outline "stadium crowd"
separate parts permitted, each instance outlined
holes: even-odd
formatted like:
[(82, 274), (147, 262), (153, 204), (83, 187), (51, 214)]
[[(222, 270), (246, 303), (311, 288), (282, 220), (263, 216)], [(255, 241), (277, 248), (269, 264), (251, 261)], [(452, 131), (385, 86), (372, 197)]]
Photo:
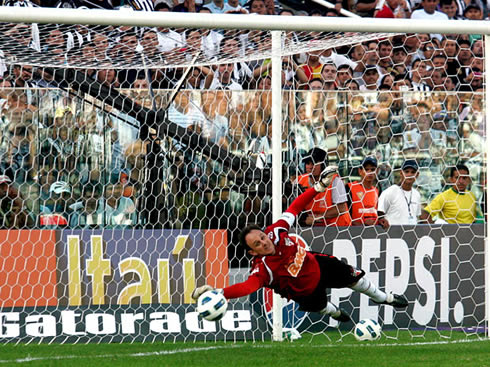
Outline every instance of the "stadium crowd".
[[(1, 62), (0, 178), (1, 228), (149, 228), (224, 228), (250, 221), (266, 223), (269, 202), (257, 184), (235, 188), (221, 166), (174, 139), (164, 138), (153, 129), (143, 136), (136, 118), (100, 106), (93, 97), (78, 98), (57, 87), (67, 87), (44, 68)], [(308, 164), (329, 162), (339, 164), (339, 182), (347, 195), (356, 178), (363, 182), (367, 157), (377, 172), (374, 184), (381, 193), (403, 178), (406, 160), (415, 161), (422, 209), (451, 182), (454, 167), (464, 162), (474, 184), (470, 186), (479, 205), (483, 207), (485, 128), (483, 100), (484, 67), (481, 35), (406, 34), (339, 47), (303, 52), (283, 58), (284, 133), (282, 137), (286, 170), (284, 179), (297, 191), (301, 175), (308, 171)], [(265, 166), (271, 163), (271, 63), (269, 59), (245, 60), (244, 55), (269, 47), (267, 32), (245, 32), (169, 29), (133, 29), (108, 27), (17, 25), (7, 32), (10, 38), (68, 65), (80, 56), (101, 67), (84, 70), (87, 80), (122, 91), (131, 98), (151, 108), (163, 107), (168, 93), (159, 91), (174, 89), (184, 68), (151, 68), (144, 71), (132, 66), (143, 56), (162, 65), (178, 57), (189, 61), (197, 50), (212, 64), (191, 68), (182, 91), (178, 93), (167, 111), (169, 120), (186, 129), (189, 134), (199, 134), (236, 155), (244, 156)], [(342, 8), (364, 17), (430, 19), (485, 19), (487, 3), (461, 0), (380, 0), (338, 1), (335, 9), (321, 10), (313, 3), (277, 2), (270, 0), (165, 1), (131, 0), (124, 2), (105, 0), (69, 0), (49, 1), (7, 0), (3, 5), (159, 11), (277, 15), (338, 16)], [(344, 221), (321, 218), (320, 225), (351, 225), (353, 202), (341, 197), (333, 218), (350, 217)], [(313, 43), (323, 35), (311, 32), (306, 35), (290, 33), (291, 42)], [(322, 162), (314, 161), (315, 148), (325, 152)], [(320, 224), (306, 214), (303, 225)], [(116, 61), (129, 67), (113, 66)], [(425, 213), (422, 220), (431, 221)]]

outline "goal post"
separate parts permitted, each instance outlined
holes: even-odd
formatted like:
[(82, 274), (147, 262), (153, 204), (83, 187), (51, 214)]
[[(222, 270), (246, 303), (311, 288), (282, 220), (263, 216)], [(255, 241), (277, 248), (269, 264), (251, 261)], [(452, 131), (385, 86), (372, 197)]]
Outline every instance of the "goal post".
[[(34, 66), (26, 80), (45, 81), (44, 87), (26, 85), (24, 92), (2, 85), (6, 122), (0, 145), (4, 154), (22, 158), (12, 177), (0, 172), (1, 178), (30, 199), (33, 188), (50, 197), (30, 203), (27, 216), (13, 199), (7, 217), (13, 218), (3, 229), (0, 245), (10, 249), (0, 269), (14, 291), (1, 293), (6, 299), (0, 303), (1, 342), (38, 340), (95, 341), (174, 340), (194, 340), (283, 339), (285, 330), (319, 333), (337, 327), (337, 322), (303, 314), (295, 304), (263, 291), (231, 304), (233, 312), (217, 325), (197, 319), (190, 294), (194, 286), (208, 283), (219, 288), (247, 277), (246, 255), (240, 252), (233, 229), (257, 219), (263, 224), (278, 219), (285, 207), (299, 191), (291, 179), (298, 176), (307, 151), (299, 153), (300, 113), (323, 134), (315, 139), (339, 165), (345, 181), (355, 176), (363, 154), (375, 154), (390, 174), (378, 180), (385, 185), (393, 182), (404, 157), (424, 160), (421, 186), (426, 201), (436, 194), (427, 186), (437, 180), (440, 189), (450, 167), (461, 160), (453, 152), (475, 158), (476, 151), (466, 152), (462, 146), (472, 140), (463, 134), (463, 117), (454, 125), (448, 120), (463, 113), (446, 101), (451, 98), (467, 108), (481, 92), (459, 94), (453, 91), (411, 91), (391, 88), (382, 92), (340, 90), (319, 92), (302, 87), (284, 89), (284, 58), (336, 48), (351, 48), (373, 40), (389, 40), (396, 33), (483, 34), (485, 75), (490, 67), (489, 22), (459, 21), (416, 22), (409, 20), (353, 19), (333, 18), (189, 14), (2, 7), (0, 11), (0, 47), (3, 61), (19, 73)], [(442, 338), (456, 330), (466, 335), (489, 335), (490, 296), (488, 222), (474, 225), (396, 226), (385, 232), (379, 226), (349, 227), (296, 226), (297, 240), (309, 242), (315, 251), (329, 252), (363, 269), (384, 289), (413, 295), (412, 314), (376, 307), (346, 290), (335, 290), (330, 294), (336, 304), (343, 303), (356, 318), (380, 317), (389, 330), (407, 330), (414, 338), (435, 330)], [(262, 61), (254, 67), (265, 65), (270, 58), (270, 90), (258, 84), (266, 73), (260, 72), (255, 87), (242, 92), (219, 89), (191, 89), (189, 80), (177, 97), (193, 111), (187, 118), (174, 104), (164, 111), (172, 87), (167, 86), (147, 99), (151, 85), (125, 88), (108, 84), (110, 69), (142, 71), (156, 70), (167, 77), (172, 71), (190, 67), (205, 84), (214, 69), (216, 81), (221, 64)], [(137, 27), (183, 28), (238, 31), (260, 30), (257, 48), (236, 56), (219, 50), (210, 56), (186, 39), (178, 54), (166, 53), (166, 59), (147, 50), (146, 31), (135, 31)], [(44, 49), (22, 43), (18, 33), (7, 31), (18, 25), (39, 25), (41, 47), (56, 23), (73, 36), (79, 25), (96, 26), (94, 34), (106, 34), (115, 27), (128, 27), (110, 40), (118, 56), (101, 62), (76, 49), (60, 59), (51, 47)], [(60, 227), (57, 221), (42, 229), (38, 220), (29, 224), (29, 214), (42, 216), (43, 204), (54, 206), (51, 195), (67, 193), (89, 206), (100, 184), (105, 186), (96, 198), (106, 207), (116, 194), (125, 198), (124, 223), (110, 223), (108, 211), (91, 213), (101, 222), (85, 223), (86, 227)], [(8, 243), (27, 247), (22, 254), (32, 266), (42, 243), (47, 243), (48, 274), (58, 279), (27, 286), (23, 294), (13, 279), (15, 257)], [(422, 159), (411, 150), (408, 125), (428, 125), (419, 134), (420, 141), (433, 134)], [(124, 58), (123, 32), (138, 33), (140, 58)], [(390, 116), (383, 125), (376, 122), (392, 108), (395, 99), (402, 105), (398, 118), (411, 115), (405, 130), (391, 125), (395, 119)], [(221, 144), (218, 129), (240, 124), (236, 140)], [(36, 172), (36, 177), (19, 174), (30, 161), (42, 166), (47, 161), (54, 169)], [(485, 164), (477, 177), (482, 178), (488, 170), (488, 143), (485, 139), (475, 166)], [(68, 170), (69, 188), (50, 176)], [(488, 179), (477, 183), (481, 199), (490, 192)], [(490, 127), (490, 109), (483, 108), (487, 130), (477, 132), (484, 138)], [(364, 138), (360, 147), (354, 131), (362, 120)], [(354, 79), (361, 79), (370, 65), (361, 58), (364, 67)], [(77, 140), (67, 143), (63, 124)], [(348, 337), (349, 330), (339, 327), (340, 339)], [(484, 93), (485, 107), (490, 105), (489, 93)], [(118, 166), (117, 177), (106, 171)], [(445, 133), (431, 127), (439, 122)], [(475, 236), (474, 255), (470, 236)], [(453, 153), (441, 153), (447, 146)]]

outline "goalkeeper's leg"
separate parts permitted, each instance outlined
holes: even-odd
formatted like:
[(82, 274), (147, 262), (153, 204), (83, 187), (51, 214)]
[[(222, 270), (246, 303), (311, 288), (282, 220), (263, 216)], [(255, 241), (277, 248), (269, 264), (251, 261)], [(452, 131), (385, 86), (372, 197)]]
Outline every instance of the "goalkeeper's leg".
[(379, 289), (368, 279), (363, 277), (353, 285), (349, 287), (354, 290), (364, 294), (370, 297), (375, 302), (379, 304), (383, 304), (390, 305), (396, 308), (405, 308), (408, 306), (408, 302), (405, 297), (401, 295), (391, 294), (387, 294)]
[(336, 306), (329, 302), (327, 302), (327, 304), (324, 309), (323, 309), (318, 312), (324, 315), (328, 315), (334, 319), (335, 320), (341, 322), (346, 322), (351, 321), (351, 319), (349, 315), (342, 309)]

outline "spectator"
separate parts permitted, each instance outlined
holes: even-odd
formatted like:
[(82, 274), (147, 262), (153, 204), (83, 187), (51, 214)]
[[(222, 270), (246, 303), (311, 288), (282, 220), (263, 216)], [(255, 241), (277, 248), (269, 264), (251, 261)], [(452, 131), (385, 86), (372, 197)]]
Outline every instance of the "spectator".
[(444, 38), (441, 44), (443, 50), (443, 54), (447, 57), (446, 62), (446, 73), (451, 77), (458, 75), (458, 70), (459, 64), (457, 60), (458, 49), (458, 45), (456, 40), (448, 38)]
[(314, 144), (314, 139), (312, 133), (312, 119), (308, 116), (305, 103), (301, 103), (296, 109), (296, 113), (293, 119), (291, 126), (291, 131), (293, 135), (296, 150), (302, 155), (304, 155), (313, 148)]
[[(379, 192), (375, 185), (376, 181), (376, 173), (378, 164), (376, 158), (369, 156), (363, 159), (361, 167), (358, 168), (358, 172), (361, 178), (361, 181), (356, 181), (347, 184), (346, 189), (348, 197), (348, 204), (352, 221), (352, 225), (376, 225), (378, 218), (377, 212)], [(380, 224), (385, 224), (385, 220), (382, 220)]]
[(465, 19), (472, 20), (482, 20), (483, 18), (483, 12), (480, 6), (474, 3), (471, 3), (466, 6), (463, 16)]
[(384, 75), (392, 71), (392, 52), (393, 48), (390, 40), (386, 40), (382, 41), (378, 44), (377, 50), (378, 56), (378, 64), (377, 64), (380, 75)]
[(138, 73), (137, 69), (130, 68), (130, 66), (135, 64), (139, 59), (138, 54), (134, 52), (138, 45), (138, 38), (135, 32), (131, 31), (129, 32), (125, 32), (121, 37), (119, 49), (117, 50), (117, 54), (114, 55), (115, 59), (119, 60), (123, 63), (129, 67), (117, 71), (117, 76), (118, 82), (121, 88), (129, 88), (136, 79)]
[(75, 229), (97, 228), (103, 225), (103, 213), (100, 208), (101, 202), (100, 200), (102, 192), (102, 187), (98, 184), (87, 183), (83, 187), (81, 201), (71, 205), (71, 207), (74, 211), (70, 218), (70, 228)]
[(163, 52), (165, 57), (171, 57), (175, 53), (179, 52), (183, 48), (185, 47), (185, 42), (183, 38), (182, 34), (179, 33), (169, 28), (165, 27), (158, 27), (157, 29), (158, 47), (159, 51)]
[(72, 190), (68, 183), (64, 181), (55, 181), (49, 189), (51, 201), (47, 202), (45, 206), (41, 207), (40, 224), (41, 227), (54, 229), (59, 228), (65, 228), (69, 226), (70, 216), (72, 212), (72, 208), (69, 206), (72, 204), (71, 197)]
[(267, 11), (268, 11), (264, 0), (250, 0), (246, 5), (248, 8), (249, 13), (254, 14), (263, 15), (267, 15)]
[(378, 205), (378, 218), (387, 220), (383, 226), (386, 227), (390, 225), (416, 225), (421, 212), (421, 196), (418, 190), (413, 187), (415, 181), (419, 174), (418, 163), (414, 160), (406, 160), (403, 164), (401, 170), (401, 181), (399, 185), (395, 184), (391, 186), (380, 194)]
[(325, 89), (325, 81), (319, 78), (313, 78), (308, 82), (308, 86), (309, 90), (316, 91), (320, 91)]
[(390, 90), (394, 89), (392, 88), (394, 84), (394, 77), (390, 74), (385, 74), (381, 79), (379, 85), (380, 83), (380, 90), (382, 86), (384, 88), (386, 89), (384, 90)]
[(31, 65), (17, 65), (17, 64), (13, 66), (12, 72), (14, 81), (14, 87), (25, 88), (32, 88), (36, 86), (32, 78), (32, 73), (33, 69)]
[(358, 83), (354, 79), (350, 79), (345, 82), (345, 89), (349, 90), (353, 91), (351, 90), (359, 91), (360, 89), (360, 87)]
[(202, 94), (201, 104), (204, 115), (206, 119), (203, 126), (202, 135), (209, 139), (213, 142), (227, 148), (230, 140), (228, 118), (224, 116), (220, 110), (220, 99), (218, 95), (221, 92), (205, 91)]
[(227, 2), (228, 6), (232, 8), (230, 11), (227, 11), (228, 14), (248, 14), (248, 12), (244, 7), (243, 9), (242, 5), (239, 0), (228, 0)]
[(353, 75), (353, 71), (351, 67), (346, 64), (342, 64), (344, 65), (340, 65), (337, 69), (337, 76), (336, 83), (339, 89), (345, 89), (345, 85), (348, 80), (352, 79)]
[(354, 78), (361, 77), (368, 65), (377, 66), (379, 59), (379, 55), (377, 51), (378, 41), (367, 41), (364, 45), (365, 51), (362, 60), (357, 64), (361, 67), (353, 70), (355, 70)]
[(96, 62), (101, 63), (111, 63), (111, 61), (109, 57), (108, 58), (109, 43), (108, 36), (103, 33), (95, 33), (93, 37), (93, 43), (95, 55), (94, 56)]
[[(219, 51), (222, 56), (237, 59), (241, 56), (240, 53), (240, 41), (235, 37), (230, 36), (226, 36), (221, 39), (219, 46)], [(253, 75), (253, 73), (248, 64), (242, 61), (238, 61), (233, 63), (233, 68), (232, 79), (243, 87), (247, 87)]]
[(381, 9), (376, 11), (375, 14), (375, 18), (395, 18), (395, 10), (398, 8), (399, 4), (399, 0), (386, 0), (383, 5)]
[(99, 212), (103, 213), (105, 220), (105, 228), (131, 228), (137, 224), (136, 208), (133, 200), (122, 195), (122, 185), (118, 183), (116, 184), (108, 184), (105, 189), (103, 204), (99, 204)]
[(264, 2), (266, 9), (266, 14), (269, 15), (276, 15), (277, 12), (281, 10), (282, 7), (275, 1), (277, 0), (264, 0)]
[(189, 91), (180, 91), (176, 96), (173, 103), (170, 107), (168, 112), (168, 116), (169, 120), (191, 131), (195, 131), (200, 132), (202, 128), (203, 122), (205, 118), (201, 111), (192, 102), (190, 98), (191, 96)]
[(106, 68), (109, 66), (107, 65), (103, 65), (104, 68), (97, 71), (96, 76), (96, 80), (100, 83), (113, 88), (118, 88), (119, 86), (119, 82), (117, 76), (116, 70), (115, 70), (111, 68)]
[(337, 68), (334, 63), (330, 62), (329, 62), (325, 64), (324, 63), (321, 71), (321, 75), (323, 80), (323, 89), (326, 90), (336, 90), (337, 88), (336, 79), (337, 81)]
[(462, 130), (463, 135), (460, 141), (460, 157), (466, 159), (480, 156), (484, 152), (485, 148), (485, 137), (481, 136), (479, 132), (472, 129), (469, 123), (465, 122), (463, 125)]
[(445, 13), (448, 17), (448, 19), (453, 20), (457, 20), (462, 18), (461, 14), (459, 14), (458, 9), (458, 5), (456, 0), (442, 0), (440, 1), (440, 5), (439, 7), (441, 12)]
[[(362, 17), (366, 17), (371, 18), (374, 16), (375, 8), (376, 10), (377, 1), (375, 0), (358, 0), (355, 6), (355, 12)], [(339, 9), (338, 8), (336, 7), (338, 11)], [(335, 1), (339, 2), (339, 0)]]
[(242, 90), (243, 88), (242, 86), (232, 79), (232, 75), (234, 68), (234, 64), (230, 63), (226, 64), (219, 64), (217, 71), (217, 75), (212, 82), (209, 89), (214, 90), (218, 89), (235, 90)]
[[(351, 221), (347, 204), (347, 196), (344, 185), (339, 175), (336, 174), (331, 184), (325, 193), (317, 195), (313, 201), (307, 207), (300, 219), (300, 223), (304, 225), (325, 226), (329, 225), (342, 226), (347, 226), (351, 224)], [(321, 149), (316, 147), (309, 151), (303, 161), (305, 165), (305, 174), (299, 176), (297, 182), (301, 188), (306, 189), (313, 186), (319, 180), (320, 174), (324, 168), (328, 165), (327, 153)]]
[(33, 226), (33, 220), (24, 208), (24, 201), (17, 190), (13, 187), (11, 178), (6, 175), (0, 175), (0, 229), (21, 229), (28, 228)]
[(471, 79), (469, 81), (468, 76), (472, 73), (471, 66), (473, 60), (473, 56), (471, 52), (471, 42), (465, 39), (458, 40), (459, 47), (457, 56), (456, 60), (459, 66), (457, 75), (460, 84), (466, 84), (466, 85), (470, 84)]
[(395, 46), (392, 51), (392, 55), (393, 69), (396, 74), (401, 75), (407, 74), (407, 64), (409, 61), (409, 57), (407, 51), (403, 45), (395, 45)]
[(377, 90), (378, 86), (379, 74), (377, 67), (374, 65), (367, 65), (362, 77), (362, 82), (364, 83), (360, 86), (360, 90), (365, 91), (373, 90)]
[(320, 52), (318, 51), (312, 51), (307, 53), (307, 62), (304, 64), (299, 66), (303, 69), (307, 79), (310, 80), (314, 78), (322, 78), (321, 72), (323, 67), (323, 65), (320, 61), (320, 56), (319, 58)]
[[(422, 9), (417, 10), (413, 11), (412, 16), (411, 14), (411, 19), (418, 19), (430, 21), (433, 20), (448, 20), (448, 16), (446, 14), (436, 10), (440, 0), (422, 0)], [(436, 38), (442, 40), (442, 34), (431, 34), (430, 38)]]
[(422, 212), (421, 219), (430, 223), (434, 223), (434, 217), (438, 216), (440, 220), (435, 223), (456, 223), (471, 224), (477, 219), (477, 207), (476, 198), (473, 192), (466, 190), (471, 183), (471, 179), (468, 167), (462, 164), (459, 164), (451, 168), (450, 177), (451, 188), (439, 194), (426, 206)]
[[(189, 12), (194, 13), (199, 12), (200, 9), (202, 4), (202, 0), (184, 0), (183, 2), (173, 7), (172, 12)], [(160, 10), (156, 8), (158, 8), (159, 4), (155, 4), (155, 10)], [(162, 0), (161, 4), (165, 4)]]
[(205, 57), (206, 57), (210, 60), (216, 59), (215, 58), (218, 53), (219, 49), (219, 44), (221, 40), (224, 36), (220, 33), (214, 30), (193, 30), (188, 31), (185, 35), (186, 41), (187, 47), (186, 45), (187, 50), (186, 51), (192, 55), (187, 56), (188, 61), (192, 60), (192, 59), (197, 51), (202, 51)]
[(208, 9), (213, 13), (224, 13), (228, 11), (233, 11), (234, 9), (227, 4), (224, 0), (213, 0), (208, 4), (203, 7)]
[(431, 63), (434, 70), (439, 70), (444, 72), (445, 74), (447, 70), (447, 57), (443, 54), (435, 54), (432, 56)]
[(209, 89), (212, 83), (214, 78), (214, 74), (210, 68), (205, 66), (198, 66), (193, 68), (189, 73), (187, 80), (186, 89)]
[(141, 49), (140, 50), (142, 54), (146, 57), (149, 62), (161, 64), (165, 63), (164, 57), (161, 53), (157, 31), (155, 28), (146, 28), (140, 40)]
[(412, 64), (411, 75), (411, 90), (416, 91), (430, 91), (430, 87), (425, 81), (427, 78), (427, 69), (426, 62), (420, 59), (416, 59)]
[(324, 50), (321, 54), (320, 59), (320, 63), (324, 64), (329, 63), (334, 63), (337, 68), (341, 65), (347, 64), (354, 70), (362, 70), (361, 64), (360, 66), (358, 62), (356, 62), (345, 56), (336, 52), (334, 48), (329, 48)]
[(480, 39), (474, 41), (471, 47), (472, 54), (476, 57), (474, 58), (483, 58), (483, 41)]

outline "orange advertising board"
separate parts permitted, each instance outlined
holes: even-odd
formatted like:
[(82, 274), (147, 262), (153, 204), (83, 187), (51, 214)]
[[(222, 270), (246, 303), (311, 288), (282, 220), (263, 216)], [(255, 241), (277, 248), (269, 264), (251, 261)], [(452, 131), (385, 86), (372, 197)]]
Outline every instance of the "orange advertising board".
[(57, 306), (56, 253), (55, 249), (56, 239), (56, 231), (46, 230), (0, 230), (0, 307), (14, 307)]

